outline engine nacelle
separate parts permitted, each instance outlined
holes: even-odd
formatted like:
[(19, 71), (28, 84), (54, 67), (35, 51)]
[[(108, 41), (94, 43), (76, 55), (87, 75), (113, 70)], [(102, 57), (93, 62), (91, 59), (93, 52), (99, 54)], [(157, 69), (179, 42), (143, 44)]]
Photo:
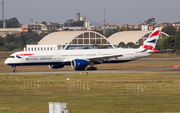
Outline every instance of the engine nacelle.
[(85, 70), (86, 66), (87, 68), (88, 62), (85, 60), (79, 59), (75, 59), (71, 61), (71, 67), (75, 69), (76, 70)]
[(49, 65), (50, 70), (51, 69), (55, 69), (62, 68), (64, 67), (64, 64), (57, 64), (53, 65)]

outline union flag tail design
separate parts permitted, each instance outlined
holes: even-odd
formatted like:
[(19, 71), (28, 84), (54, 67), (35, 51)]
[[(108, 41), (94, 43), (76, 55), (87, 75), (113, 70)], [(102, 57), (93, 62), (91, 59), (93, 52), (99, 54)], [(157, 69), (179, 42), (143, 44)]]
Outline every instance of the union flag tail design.
[(154, 30), (150, 35), (143, 43), (140, 47), (139, 49), (143, 50), (149, 48), (148, 50), (153, 50), (154, 51), (157, 41), (159, 38), (160, 32), (161, 34), (162, 27), (158, 27), (154, 29)]

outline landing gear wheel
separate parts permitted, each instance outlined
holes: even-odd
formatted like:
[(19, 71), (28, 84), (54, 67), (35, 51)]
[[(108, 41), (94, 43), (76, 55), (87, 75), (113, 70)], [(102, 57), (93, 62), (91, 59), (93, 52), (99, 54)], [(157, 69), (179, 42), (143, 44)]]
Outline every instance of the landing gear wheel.
[(87, 70), (97, 70), (97, 67), (87, 67)]
[(82, 71), (86, 69), (84, 68), (80, 68), (82, 69), (74, 69), (77, 71)]
[(16, 73), (18, 71), (15, 69), (12, 71)]

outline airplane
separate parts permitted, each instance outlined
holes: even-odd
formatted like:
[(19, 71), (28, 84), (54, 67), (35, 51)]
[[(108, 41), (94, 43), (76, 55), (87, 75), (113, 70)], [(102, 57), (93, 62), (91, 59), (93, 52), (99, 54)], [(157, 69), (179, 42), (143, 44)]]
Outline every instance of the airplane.
[[(149, 56), (160, 52), (160, 50), (155, 50), (155, 47), (160, 34), (162, 29), (162, 27), (157, 27), (143, 43), (139, 48), (135, 49), (125, 49), (121, 48), (111, 49), (87, 49), (77, 50), (79, 49), (73, 50), (65, 50), (45, 51), (25, 51), (17, 52), (12, 54), (6, 59), (4, 63), (13, 67), (13, 72), (17, 72), (16, 67), (16, 66), (37, 65), (49, 65), (49, 68), (54, 69), (62, 68), (66, 65), (71, 65), (72, 68), (76, 70), (85, 70), (87, 67), (87, 70), (97, 70), (97, 68), (93, 66), (97, 65), (95, 64), (110, 63), (119, 63), (131, 61), (141, 58)], [(90, 65), (90, 67), (86, 66)]]

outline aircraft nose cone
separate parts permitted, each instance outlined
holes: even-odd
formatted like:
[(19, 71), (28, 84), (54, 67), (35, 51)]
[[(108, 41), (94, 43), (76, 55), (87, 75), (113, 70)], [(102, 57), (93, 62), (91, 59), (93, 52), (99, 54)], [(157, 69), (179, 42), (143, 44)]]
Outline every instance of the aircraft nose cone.
[(6, 64), (8, 64), (8, 59), (7, 59), (3, 62)]

